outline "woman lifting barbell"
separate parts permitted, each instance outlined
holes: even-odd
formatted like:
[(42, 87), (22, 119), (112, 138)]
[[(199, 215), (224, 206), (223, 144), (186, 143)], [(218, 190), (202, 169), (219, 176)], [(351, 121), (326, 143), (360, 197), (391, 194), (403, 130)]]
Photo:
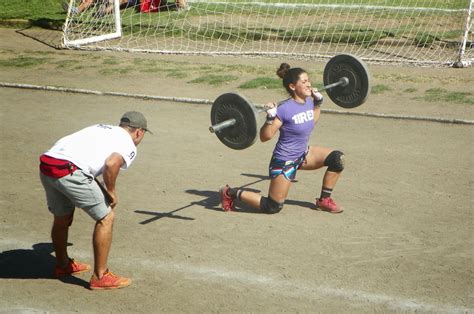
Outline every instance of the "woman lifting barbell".
[(283, 85), (291, 97), (284, 101), (278, 106), (274, 103), (270, 103), (265, 106), (267, 114), (266, 122), (260, 129), (260, 141), (265, 142), (273, 138), (279, 130), (279, 137), (273, 152), (269, 167), (269, 175), (271, 179), (267, 198), (260, 194), (239, 188), (233, 188), (227, 185), (220, 189), (221, 205), (224, 211), (230, 211), (234, 209), (234, 203), (235, 199), (239, 200), (266, 213), (271, 214), (277, 213), (282, 209), (291, 185), (295, 178), (298, 169), (305, 170), (314, 170), (327, 167), (323, 180), (320, 197), (316, 199), (316, 208), (332, 213), (341, 213), (343, 209), (332, 200), (331, 193), (344, 167), (344, 154), (340, 151), (318, 146), (308, 146), (309, 139), (314, 127), (320, 116), (323, 97), (317, 90), (312, 88), (307, 72), (301, 68), (292, 68), (286, 63), (282, 63), (276, 73), (283, 81)]

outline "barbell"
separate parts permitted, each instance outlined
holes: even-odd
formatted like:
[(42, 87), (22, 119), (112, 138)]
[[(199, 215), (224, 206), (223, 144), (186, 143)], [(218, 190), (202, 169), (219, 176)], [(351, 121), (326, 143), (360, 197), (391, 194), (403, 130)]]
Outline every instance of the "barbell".
[[(255, 106), (244, 97), (235, 93), (225, 93), (216, 98), (211, 107), (211, 125), (208, 130), (215, 134), (222, 143), (232, 149), (241, 150), (253, 145), (257, 138), (257, 114), (264, 111), (263, 109), (257, 110)], [(337, 105), (344, 108), (354, 108), (363, 104), (368, 97), (371, 88), (370, 77), (367, 67), (362, 60), (353, 55), (347, 54), (341, 54), (335, 56), (329, 60), (324, 69), (323, 77), (324, 87), (320, 88), (319, 91), (325, 91), (331, 100)]]

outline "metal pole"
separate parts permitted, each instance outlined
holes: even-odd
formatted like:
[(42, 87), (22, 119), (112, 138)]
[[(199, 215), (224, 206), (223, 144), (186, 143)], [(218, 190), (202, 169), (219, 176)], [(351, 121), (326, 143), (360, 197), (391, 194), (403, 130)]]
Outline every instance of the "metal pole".
[(223, 129), (224, 129), (233, 125), (235, 125), (236, 121), (236, 119), (229, 119), (209, 127), (209, 131), (212, 133), (218, 132)]
[(463, 60), (467, 43), (469, 33), (472, 26), (471, 20), (472, 16), (472, 10), (473, 0), (469, 0), (469, 6), (467, 10), (467, 13), (466, 24), (463, 37), (462, 42), (460, 46), (460, 49), (457, 63), (455, 63), (455, 67), (460, 67), (469, 66), (470, 64), (465, 63)]
[(348, 85), (349, 83), (349, 79), (346, 77), (341, 77), (341, 79), (337, 82), (324, 86), (321, 90), (322, 91), (333, 88), (334, 87), (339, 86), (339, 85), (343, 86), (343, 87)]

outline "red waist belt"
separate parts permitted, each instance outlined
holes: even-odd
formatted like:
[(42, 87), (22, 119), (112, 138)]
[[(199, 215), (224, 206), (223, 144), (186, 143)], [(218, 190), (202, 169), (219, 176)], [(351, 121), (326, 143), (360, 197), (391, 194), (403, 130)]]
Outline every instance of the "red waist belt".
[(71, 162), (67, 160), (58, 159), (45, 155), (41, 155), (40, 160), (40, 166), (39, 166), (41, 173), (49, 177), (56, 178), (60, 178), (72, 173), (79, 168)]

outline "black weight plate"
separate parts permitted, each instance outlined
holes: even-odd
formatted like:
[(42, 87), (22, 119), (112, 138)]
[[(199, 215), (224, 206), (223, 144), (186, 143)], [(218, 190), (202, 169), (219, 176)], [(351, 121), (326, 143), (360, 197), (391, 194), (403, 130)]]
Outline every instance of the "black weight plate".
[(255, 107), (243, 97), (234, 93), (227, 93), (219, 96), (214, 102), (211, 109), (211, 123), (214, 125), (230, 119), (235, 119), (237, 123), (215, 133), (216, 135), (223, 144), (233, 149), (240, 150), (244, 149), (252, 145), (256, 141), (257, 135), (257, 117)]
[(331, 100), (337, 105), (344, 108), (354, 108), (359, 106), (365, 102), (370, 92), (371, 87), (369, 71), (363, 61), (353, 55), (347, 54), (341, 54), (331, 58), (325, 67), (323, 78), (325, 86), (339, 81), (343, 77), (347, 77), (349, 80), (349, 84), (345, 86), (338, 86), (325, 90)]

